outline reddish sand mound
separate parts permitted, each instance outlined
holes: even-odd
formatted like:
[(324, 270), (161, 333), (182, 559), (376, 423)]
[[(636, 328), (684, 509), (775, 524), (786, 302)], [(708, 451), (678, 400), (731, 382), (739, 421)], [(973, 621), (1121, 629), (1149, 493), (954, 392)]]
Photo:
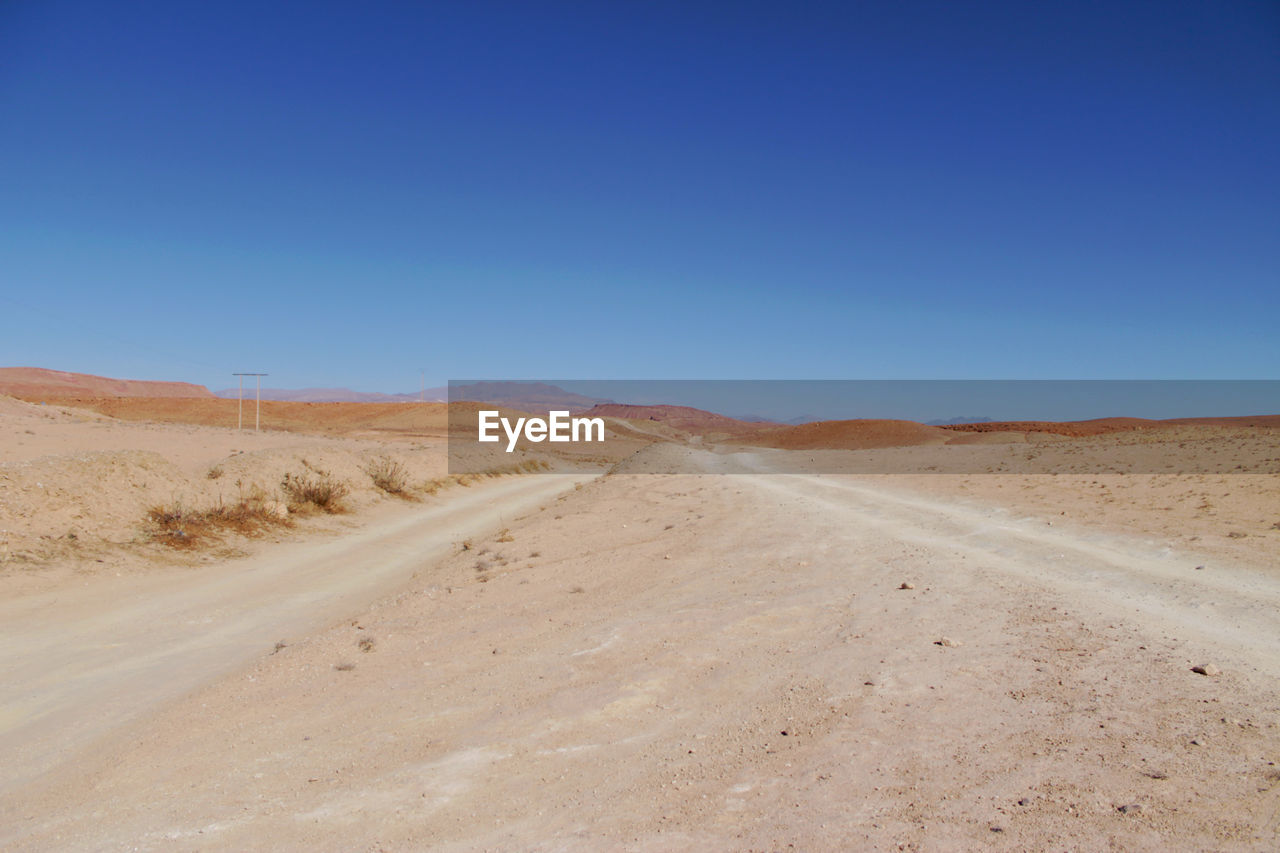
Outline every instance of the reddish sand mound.
[[(261, 425), (263, 429), (313, 433), (346, 434), (364, 431), (441, 434), (448, 428), (446, 403), (413, 404), (351, 403), (300, 403), (263, 400), (261, 404)], [(109, 397), (105, 398), (64, 398), (56, 400), (61, 405), (89, 409), (121, 420), (195, 424), (236, 428), (239, 416), (238, 401), (211, 397), (206, 399)], [(255, 401), (248, 399), (243, 402), (243, 425), (252, 430), (255, 420)]]
[(786, 449), (863, 449), (942, 444), (954, 437), (943, 428), (925, 425), (910, 421), (861, 419), (857, 420), (823, 421), (795, 426), (766, 429), (748, 437), (736, 439), (740, 443)]
[(205, 387), (189, 383), (118, 379), (31, 367), (0, 368), (0, 393), (28, 400), (62, 397), (134, 397), (157, 398), (213, 398), (213, 394)]
[(1204, 418), (1186, 418), (1163, 420), (1123, 417), (1117, 417), (1071, 422), (1050, 422), (1036, 421), (1014, 422), (993, 422), (969, 424), (948, 425), (940, 428), (951, 431), (977, 433), (998, 432), (1049, 433), (1072, 437), (1086, 437), (1121, 432), (1179, 426), (1280, 427), (1280, 415)]
[[(261, 405), (261, 429), (339, 435), (366, 433), (390, 433), (443, 437), (451, 429), (474, 434), (479, 409), (497, 410), (501, 416), (514, 420), (528, 414), (489, 404), (465, 402), (451, 403), (311, 403), (262, 400)], [(238, 400), (213, 397), (208, 399), (107, 397), (103, 398), (57, 398), (60, 405), (91, 410), (120, 420), (193, 424), (234, 428), (241, 421)], [(256, 405), (253, 399), (243, 401), (243, 427), (253, 430)]]
[(676, 429), (699, 434), (722, 433), (734, 435), (756, 432), (771, 425), (742, 421), (712, 412), (690, 407), (670, 405), (655, 405), (599, 404), (582, 413), (582, 417), (606, 417), (641, 421), (654, 421)]

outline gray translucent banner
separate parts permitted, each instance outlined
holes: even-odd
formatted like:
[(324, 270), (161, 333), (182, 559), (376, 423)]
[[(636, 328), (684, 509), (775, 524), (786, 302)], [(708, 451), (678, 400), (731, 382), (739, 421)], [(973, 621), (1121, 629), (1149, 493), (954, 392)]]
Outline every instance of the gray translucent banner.
[(449, 470), (455, 474), (494, 471), (551, 472), (589, 468), (638, 473), (702, 473), (1199, 474), (1280, 474), (1280, 380), (454, 380), (449, 383)]

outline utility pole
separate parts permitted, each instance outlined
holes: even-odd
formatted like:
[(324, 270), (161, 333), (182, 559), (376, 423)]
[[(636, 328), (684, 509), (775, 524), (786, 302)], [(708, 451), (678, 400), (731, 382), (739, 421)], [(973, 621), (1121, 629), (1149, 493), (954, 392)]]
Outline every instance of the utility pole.
[(238, 395), (239, 403), (239, 408), (238, 429), (242, 429), (243, 423), (243, 376), (255, 376), (257, 381), (256, 394), (255, 423), (255, 432), (260, 431), (260, 391), (261, 377), (270, 375), (266, 373), (257, 373), (245, 372), (243, 373), (232, 373), (239, 378), (239, 391)]

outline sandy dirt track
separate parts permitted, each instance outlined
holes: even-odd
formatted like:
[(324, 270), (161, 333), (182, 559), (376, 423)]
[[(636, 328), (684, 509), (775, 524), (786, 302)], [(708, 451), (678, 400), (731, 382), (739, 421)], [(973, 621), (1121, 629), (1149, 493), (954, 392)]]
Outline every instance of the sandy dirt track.
[(75, 587), (0, 601), (4, 640), (0, 648), (0, 749), (7, 757), (0, 778), (2, 792), (49, 769), (86, 742), (155, 706), (246, 662), (301, 633), (317, 630), (398, 587), (417, 569), (444, 554), (462, 538), (489, 530), (547, 501), (584, 478), (569, 476), (512, 479), (450, 493), (446, 501), (406, 505), (364, 528), (329, 541), (278, 544), (253, 556), (195, 570), (116, 578), (98, 576)]
[[(421, 570), (405, 591), (321, 632), (105, 735), (72, 763), (10, 793), (0, 813), (0, 844), (13, 849), (781, 849), (1275, 849), (1280, 842), (1280, 694), (1280, 576), (1266, 555), (1230, 564), (1152, 539), (1124, 536), (909, 490), (893, 479), (784, 475), (613, 475), (588, 484), (490, 539)], [(1204, 662), (1222, 669), (1215, 677), (1190, 671)]]

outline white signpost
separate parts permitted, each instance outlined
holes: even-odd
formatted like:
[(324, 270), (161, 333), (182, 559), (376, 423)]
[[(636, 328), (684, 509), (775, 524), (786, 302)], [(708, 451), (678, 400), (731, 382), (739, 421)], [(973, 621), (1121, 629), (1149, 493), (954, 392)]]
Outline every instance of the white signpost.
[(259, 431), (260, 427), (260, 391), (261, 377), (270, 375), (266, 373), (232, 373), (239, 378), (239, 393), (238, 393), (239, 405), (238, 429), (243, 429), (243, 376), (253, 376), (257, 378), (255, 419), (255, 432)]

